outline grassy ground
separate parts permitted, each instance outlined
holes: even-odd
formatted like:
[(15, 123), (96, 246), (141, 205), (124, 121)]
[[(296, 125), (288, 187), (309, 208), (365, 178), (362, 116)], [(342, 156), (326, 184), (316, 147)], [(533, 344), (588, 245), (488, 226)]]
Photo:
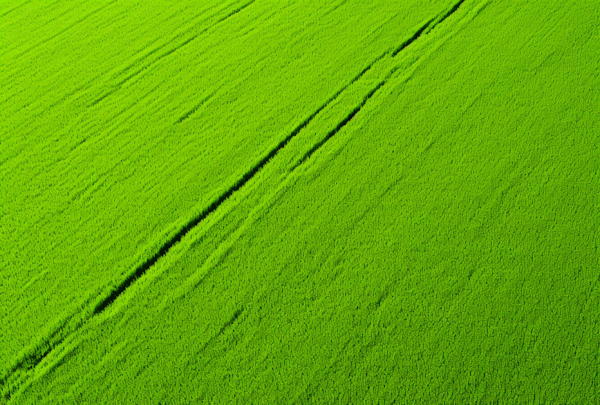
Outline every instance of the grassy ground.
[(4, 133), (2, 160), (2, 329), (3, 399), (15, 403), (284, 403), (392, 403), (594, 403), (600, 399), (599, 194), (600, 64), (594, 44), (600, 43), (600, 8), (592, 2), (509, 2), (469, 0), (451, 3), (421, 1), (373, 3), (257, 2), (161, 4), (161, 9), (119, 2), (75, 7), (28, 2), (17, 8), (4, 4), (1, 71)]

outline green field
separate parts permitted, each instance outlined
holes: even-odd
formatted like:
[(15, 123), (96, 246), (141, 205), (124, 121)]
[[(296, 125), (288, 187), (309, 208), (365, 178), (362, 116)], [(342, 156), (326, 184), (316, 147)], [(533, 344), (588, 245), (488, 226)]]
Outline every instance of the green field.
[(0, 144), (0, 404), (340, 403), (509, 404), (598, 404), (600, 400), (600, 2), (594, 0), (422, 0), (366, 1), (252, 0), (180, 2), (6, 0), (0, 3), (0, 89), (2, 126)]

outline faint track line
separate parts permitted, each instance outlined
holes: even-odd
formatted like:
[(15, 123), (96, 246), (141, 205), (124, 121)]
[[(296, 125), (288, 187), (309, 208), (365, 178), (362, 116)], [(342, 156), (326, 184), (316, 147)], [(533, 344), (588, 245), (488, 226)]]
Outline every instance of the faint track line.
[(214, 95), (224, 86), (220, 86), (220, 87), (211, 92), (210, 94), (205, 97), (197, 104), (191, 109), (181, 116), (180, 116), (176, 122), (176, 124), (179, 124), (183, 122), (189, 118), (195, 113), (207, 102), (214, 97)]
[[(219, 19), (216, 22), (202, 30), (193, 36), (186, 39), (172, 48), (158, 55), (154, 60), (131, 73), (119, 82), (110, 90), (105, 93), (101, 96), (90, 103), (90, 106), (94, 106), (102, 101), (122, 88), (122, 86), (161, 60), (180, 50), (203, 34), (229, 18), (237, 14), (255, 2), (257, 0), (251, 0), (250, 2), (246, 3), (242, 6), (235, 9)], [(169, 43), (162, 45), (145, 56), (144, 59), (153, 54), (166, 47)], [(123, 70), (124, 72), (132, 68), (135, 65), (133, 65)]]
[(30, 1), (32, 0), (27, 0), (20, 4), (19, 4), (11, 9), (8, 10), (1, 14), (0, 17), (4, 17), (9, 14), (25, 5), (32, 2)]
[(87, 14), (82, 18), (74, 22), (67, 27), (55, 34), (50, 37), (43, 40), (33, 45), (26, 49), (22, 52), (17, 55), (18, 58), (26, 54), (32, 50), (45, 44), (64, 34), (66, 32), (70, 30), (79, 24), (85, 21), (90, 17), (94, 15), (113, 4), (119, 0), (114, 0), (102, 6)]
[(236, 310), (233, 314), (222, 326), (216, 334), (207, 341), (205, 343), (202, 347), (201, 351), (205, 350), (209, 346), (219, 338), (228, 329), (235, 324), (240, 316), (244, 310), (242, 306)]
[(423, 25), (420, 29), (416, 31), (414, 35), (401, 44), (392, 54), (392, 56), (395, 56), (404, 49), (418, 39), (421, 35), (430, 25), (434, 20), (435, 19), (431, 19)]

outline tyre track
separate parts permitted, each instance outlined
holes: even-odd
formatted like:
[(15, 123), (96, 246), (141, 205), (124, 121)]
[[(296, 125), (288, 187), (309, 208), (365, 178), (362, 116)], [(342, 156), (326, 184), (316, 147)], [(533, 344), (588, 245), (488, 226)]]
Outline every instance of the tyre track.
[[(379, 90), (384, 86), (393, 74), (397, 71), (398, 67), (393, 67), (388, 73), (376, 86), (369, 91), (359, 104), (344, 117), (341, 122), (323, 138), (309, 149), (296, 163), (292, 168), (292, 171), (305, 162), (327, 142), (344, 128)], [(431, 19), (421, 26), (415, 33), (392, 52), (392, 57), (396, 57), (401, 52), (420, 38), (423, 33), (429, 28), (430, 31), (445, 20), (460, 8), (465, 0), (459, 0), (443, 17), (435, 22), (436, 18)]]
[(183, 122), (189, 118), (195, 113), (207, 102), (214, 97), (214, 95), (224, 86), (219, 86), (218, 88), (214, 90), (206, 96), (197, 104), (191, 109), (178, 118), (175, 124), (179, 124)]
[(414, 35), (401, 44), (392, 54), (393, 58), (394, 57), (419, 38), (424, 31), (429, 27), (434, 20), (435, 19), (430, 19), (432, 20), (427, 21), (423, 26), (416, 31)]
[[(388, 81), (396, 72), (400, 66), (396, 66), (391, 69), (381, 81), (371, 89), (358, 105), (353, 109), (339, 122), (337, 126), (326, 134), (327, 135), (314, 145), (293, 165), (291, 171), (295, 170), (299, 166), (306, 162), (312, 155), (325, 145), (328, 141), (342, 130), (345, 126), (351, 122), (358, 113), (367, 103)], [(441, 24), (459, 9), (465, 0), (459, 0), (445, 13), (441, 17), (437, 17), (429, 20), (418, 29), (415, 33), (391, 53), (392, 57), (396, 57), (401, 52), (420, 38), (423, 34), (427, 35), (435, 28)], [(482, 8), (477, 10), (477, 14), (489, 4), (485, 3)]]

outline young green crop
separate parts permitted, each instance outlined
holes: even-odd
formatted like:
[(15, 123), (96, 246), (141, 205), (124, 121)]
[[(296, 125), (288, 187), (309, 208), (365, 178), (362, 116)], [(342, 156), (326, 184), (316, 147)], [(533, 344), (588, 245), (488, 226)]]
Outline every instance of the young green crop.
[[(101, 185), (84, 200), (105, 229), (90, 246), (69, 241), (73, 249), (89, 249), (108, 237), (115, 238), (103, 259), (82, 255), (89, 263), (111, 264), (98, 272), (98, 279), (66, 295), (80, 298), (114, 280), (124, 280), (117, 264), (133, 252), (145, 260), (156, 252), (143, 244), (159, 234), (158, 246), (180, 227), (161, 234), (169, 223), (180, 225), (219, 196), (231, 192), (97, 314), (85, 319), (15, 384), (11, 399), (16, 403), (590, 403), (598, 402), (600, 329), (599, 259), (598, 255), (600, 163), (598, 143), (599, 64), (594, 45), (599, 42), (599, 9), (590, 3), (533, 1), (520, 3), (470, 0), (427, 7), (427, 2), (385, 3), (386, 8), (415, 13), (389, 20), (382, 8), (342, 2), (328, 10), (295, 3), (277, 10), (257, 0), (219, 30), (207, 31), (205, 42), (192, 49), (193, 42), (140, 73), (135, 86), (98, 88), (91, 101), (108, 93), (90, 112), (117, 110), (115, 102), (132, 103), (151, 83), (174, 100), (152, 96), (131, 108), (131, 122), (147, 125), (147, 138), (127, 138), (126, 120), (107, 133), (116, 144), (106, 143), (105, 177), (119, 170), (141, 186), (120, 189), (121, 201), (110, 202)], [(190, 97), (203, 77), (183, 62), (199, 63), (202, 51), (211, 55), (203, 95)], [(136, 211), (140, 198), (164, 214), (158, 216)], [(34, 281), (14, 302), (36, 298)], [(189, 89), (168, 74), (179, 70), (189, 81)], [(129, 207), (129, 216), (112, 226), (120, 207)], [(58, 267), (49, 263), (46, 277), (57, 277)], [(246, 181), (231, 189), (241, 173), (251, 173)], [(239, 80), (229, 94), (219, 89)], [(229, 53), (218, 47), (225, 42), (233, 48)], [(131, 245), (123, 246), (122, 235), (131, 238)]]

